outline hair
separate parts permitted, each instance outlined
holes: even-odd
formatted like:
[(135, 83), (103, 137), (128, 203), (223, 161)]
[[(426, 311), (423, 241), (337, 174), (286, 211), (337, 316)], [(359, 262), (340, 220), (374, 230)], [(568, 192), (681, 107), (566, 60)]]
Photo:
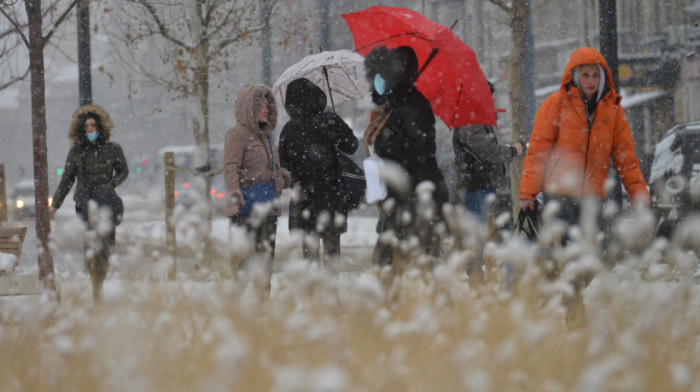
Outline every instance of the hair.
[(495, 89), (494, 84), (490, 81), (487, 80), (488, 86), (489, 84), (490, 91), (492, 95), (495, 93)]
[(98, 132), (104, 133), (104, 129), (102, 125), (101, 117), (96, 114), (91, 112), (81, 113), (78, 117), (78, 128), (83, 136), (86, 134), (86, 126), (85, 124), (88, 119), (94, 119), (97, 127)]

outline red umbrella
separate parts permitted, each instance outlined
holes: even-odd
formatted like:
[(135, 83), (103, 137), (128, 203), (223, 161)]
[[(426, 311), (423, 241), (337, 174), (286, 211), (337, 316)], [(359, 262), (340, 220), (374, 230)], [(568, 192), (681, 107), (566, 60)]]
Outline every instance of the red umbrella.
[(496, 116), (493, 100), (487, 80), (477, 61), (474, 51), (458, 38), (448, 27), (435, 23), (421, 14), (405, 8), (384, 6), (376, 6), (364, 10), (342, 15), (352, 32), (356, 51), (365, 56), (376, 46), (385, 46), (392, 49), (401, 46), (409, 46), (414, 49), (419, 61), (423, 66), (416, 82), (417, 87), (431, 103), (433, 110), (445, 123), (450, 129), (469, 124), (483, 124), (496, 125)]

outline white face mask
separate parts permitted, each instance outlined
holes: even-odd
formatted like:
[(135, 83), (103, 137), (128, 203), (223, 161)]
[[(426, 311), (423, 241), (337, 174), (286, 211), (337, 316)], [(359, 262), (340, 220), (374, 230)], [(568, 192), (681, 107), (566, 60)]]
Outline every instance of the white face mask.
[(376, 92), (380, 95), (384, 95), (386, 87), (385, 81), (383, 77), (379, 74), (376, 74), (374, 80), (374, 87)]
[(97, 131), (93, 132), (88, 134), (86, 134), (86, 139), (87, 137), (88, 141), (93, 142), (97, 140), (99, 136), (99, 132)]

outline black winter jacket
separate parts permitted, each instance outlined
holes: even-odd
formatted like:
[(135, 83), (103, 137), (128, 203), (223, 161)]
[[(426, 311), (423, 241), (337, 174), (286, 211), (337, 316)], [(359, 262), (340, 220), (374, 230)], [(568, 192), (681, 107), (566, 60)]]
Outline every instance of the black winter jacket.
[[(77, 183), (73, 198), (76, 203), (84, 203), (86, 186), (93, 186), (103, 189), (114, 189), (126, 180), (129, 172), (127, 163), (121, 146), (114, 142), (109, 141), (109, 136), (101, 135), (94, 144), (84, 139), (73, 145), (69, 151), (61, 180), (53, 197), (52, 206), (56, 208), (60, 207), (77, 178)], [(85, 169), (83, 172), (83, 162), (85, 162)], [(83, 175), (84, 171), (87, 178)]]
[(338, 167), (338, 150), (348, 154), (354, 153), (358, 147), (358, 141), (349, 126), (336, 113), (324, 112), (327, 97), (323, 91), (307, 79), (297, 79), (289, 84), (286, 91), (285, 108), (290, 118), (281, 131), (279, 143), (279, 156), (281, 166), (290, 171), (292, 178), (292, 187), (299, 186), (301, 192), (298, 207), (311, 213), (305, 223), (290, 219), (290, 228), (300, 228), (312, 230), (320, 213), (325, 210), (347, 214), (339, 204), (340, 196), (342, 191)]
[(393, 197), (401, 202), (412, 198), (417, 184), (424, 181), (432, 181), (436, 187), (433, 197), (440, 212), (440, 206), (449, 201), (449, 191), (443, 174), (439, 168), (436, 156), (436, 141), (435, 118), (430, 104), (426, 97), (416, 89), (414, 81), (418, 68), (417, 60), (414, 56), (406, 55), (404, 59), (397, 48), (386, 54), (376, 48), (367, 57), (365, 63), (368, 78), (371, 82), (378, 72), (384, 76), (386, 84), (386, 93), (381, 97), (373, 91), (373, 100), (377, 105), (387, 102), (385, 113), (392, 112), (385, 126), (376, 139), (374, 145), (376, 154), (383, 159), (392, 161), (400, 165), (409, 177), (411, 192), (405, 194), (389, 186), (389, 197)]

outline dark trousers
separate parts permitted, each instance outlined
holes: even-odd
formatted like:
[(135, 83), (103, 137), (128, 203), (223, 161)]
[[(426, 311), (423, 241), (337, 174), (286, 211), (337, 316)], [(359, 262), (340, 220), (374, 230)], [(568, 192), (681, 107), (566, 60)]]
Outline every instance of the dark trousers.
[[(268, 215), (264, 217), (245, 217), (235, 216), (231, 217), (232, 223), (245, 228), (248, 234), (249, 240), (254, 242), (256, 254), (248, 259), (243, 261), (243, 265), (249, 262), (258, 263), (262, 265), (251, 265), (256, 270), (260, 272), (254, 274), (254, 282), (260, 292), (265, 296), (269, 296), (271, 289), (271, 280), (273, 269), (277, 223), (277, 216), (273, 215)], [(238, 261), (233, 260), (235, 273), (239, 268)]]
[(381, 210), (376, 229), (379, 236), (372, 255), (373, 263), (383, 266), (393, 264), (397, 256), (407, 264), (411, 261), (413, 255), (401, 253), (399, 244), (408, 240), (413, 236), (417, 237), (419, 247), (418, 251), (423, 254), (438, 257), (441, 251), (440, 245), (441, 241), (440, 233), (435, 230), (437, 225), (442, 222), (442, 216), (435, 217), (431, 220), (416, 218), (419, 214), (414, 209), (414, 203), (398, 204), (390, 211)]
[(244, 227), (249, 234), (255, 245), (255, 249), (258, 254), (263, 254), (269, 257), (270, 261), (274, 259), (275, 245), (277, 225), (277, 216), (269, 215), (259, 220), (246, 217), (235, 216), (231, 217), (232, 224)]
[[(87, 226), (84, 241), (85, 266), (90, 275), (93, 291), (93, 299), (98, 302), (102, 297), (102, 288), (108, 272), (109, 266), (109, 257), (113, 252), (116, 241), (116, 226), (112, 226), (109, 233), (104, 233), (98, 232), (90, 222), (84, 221)], [(83, 219), (87, 215), (82, 213), (85, 206), (81, 203), (76, 203), (76, 213)]]

